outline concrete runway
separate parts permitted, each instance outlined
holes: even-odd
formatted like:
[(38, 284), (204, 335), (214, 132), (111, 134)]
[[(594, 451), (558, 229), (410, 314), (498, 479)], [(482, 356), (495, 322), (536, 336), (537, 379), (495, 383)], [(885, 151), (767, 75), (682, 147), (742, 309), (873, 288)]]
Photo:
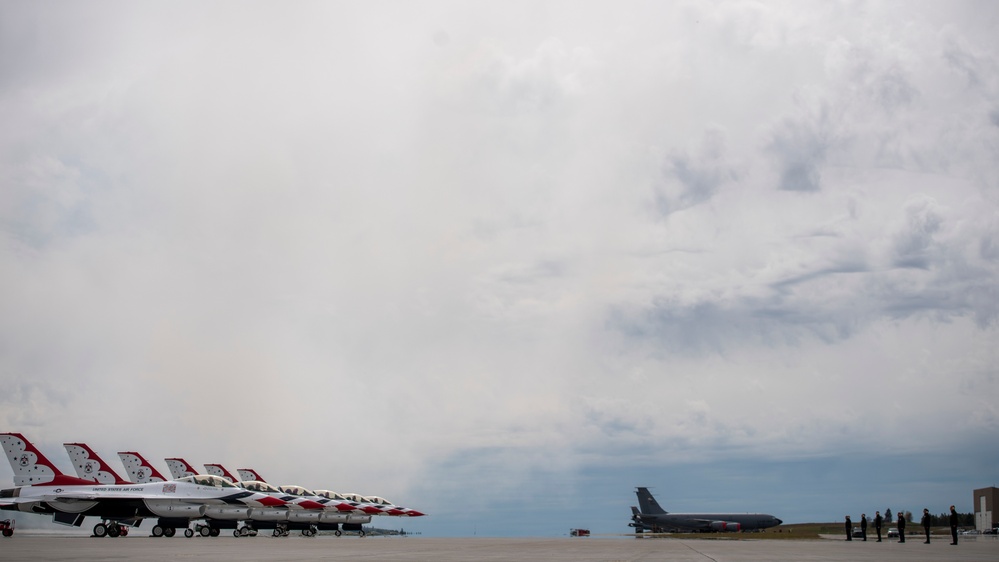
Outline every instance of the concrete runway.
[(943, 540), (926, 545), (914, 540), (904, 544), (833, 540), (768, 540), (734, 539), (710, 540), (668, 538), (664, 539), (606, 538), (492, 538), (344, 537), (321, 536), (312, 538), (293, 536), (282, 538), (263, 536), (248, 538), (221, 537), (215, 538), (152, 538), (140, 535), (114, 539), (20, 533), (10, 538), (0, 538), (0, 560), (93, 561), (120, 560), (158, 560), (178, 562), (183, 560), (244, 561), (304, 561), (325, 559), (379, 561), (630, 561), (719, 562), (742, 561), (776, 562), (841, 561), (913, 562), (928, 561), (999, 561), (999, 541), (983, 537), (965, 541), (956, 547)]

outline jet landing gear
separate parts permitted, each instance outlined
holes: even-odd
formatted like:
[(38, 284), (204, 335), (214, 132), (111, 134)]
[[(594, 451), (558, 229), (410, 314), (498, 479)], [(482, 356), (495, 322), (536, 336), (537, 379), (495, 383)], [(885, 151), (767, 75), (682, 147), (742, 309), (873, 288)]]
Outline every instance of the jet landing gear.
[(285, 537), (289, 536), (289, 532), (287, 526), (278, 524), (275, 527), (272, 534), (273, 537)]
[(258, 533), (256, 529), (247, 525), (245, 525), (237, 529), (234, 529), (233, 533), (234, 537), (257, 536)]
[(302, 536), (307, 537), (314, 537), (317, 533), (318, 528), (314, 525), (310, 525), (309, 527), (301, 531)]
[(209, 525), (201, 524), (196, 524), (194, 529), (189, 536), (185, 530), (185, 536), (189, 538), (193, 536), (196, 533), (203, 537), (216, 537), (220, 536), (220, 529), (213, 527)]
[(15, 522), (13, 519), (9, 519), (5, 520), (0, 520), (0, 532), (2, 532), (3, 537), (10, 537), (14, 534), (14, 530)]
[(128, 536), (128, 527), (117, 523), (113, 521), (102, 521), (93, 527), (93, 537), (102, 537), (109, 536), (113, 538), (120, 537)]
[(159, 525), (155, 525), (152, 529), (152, 537), (165, 537), (169, 538), (174, 536), (177, 530), (173, 527), (166, 527)]

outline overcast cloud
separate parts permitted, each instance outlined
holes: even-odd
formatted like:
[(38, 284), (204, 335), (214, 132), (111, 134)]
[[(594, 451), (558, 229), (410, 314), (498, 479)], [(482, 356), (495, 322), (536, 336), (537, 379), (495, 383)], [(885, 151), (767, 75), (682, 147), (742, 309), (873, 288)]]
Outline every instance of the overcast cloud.
[[(426, 534), (556, 534), (576, 525), (626, 533), (633, 486), (654, 486), (667, 509), (768, 511), (790, 521), (829, 520), (889, 507), (971, 510), (971, 489), (995, 484), (999, 389), (999, 10), (992, 2), (316, 2), (2, 2), (0, 6), (0, 381), (0, 430), (22, 432), (68, 470), (61, 442), (86, 441), (108, 458), (120, 449), (256, 469), (272, 481), (380, 495), (434, 514), (416, 525)], [(904, 466), (893, 478), (847, 478)]]

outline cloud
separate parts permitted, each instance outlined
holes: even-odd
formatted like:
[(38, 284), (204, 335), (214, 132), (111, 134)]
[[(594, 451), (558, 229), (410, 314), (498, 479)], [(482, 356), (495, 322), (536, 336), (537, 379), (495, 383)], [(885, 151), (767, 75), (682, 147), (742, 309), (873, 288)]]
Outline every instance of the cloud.
[[(701, 203), (711, 198), (725, 181), (738, 180), (738, 172), (735, 166), (725, 161), (725, 138), (723, 130), (712, 129), (706, 132), (695, 154), (677, 151), (667, 157), (664, 167), (665, 185), (657, 187), (656, 194), (658, 206), (664, 215)], [(669, 182), (679, 182), (675, 189), (670, 189)]]
[[(996, 385), (997, 165), (995, 11), (976, 4), (893, 6), (720, 4), (512, 5), (441, 3), (412, 7), (294, 6), (150, 4), (52, 12), (43, 5), (4, 5), (0, 38), (0, 183), (0, 385), (0, 428), (26, 433), (54, 457), (65, 440), (87, 441), (102, 454), (133, 447), (152, 459), (180, 455), (192, 461), (243, 464), (302, 485), (371, 493), (443, 513), (467, 499), (482, 526), (530, 531), (509, 521), (524, 506), (500, 496), (547, 497), (544, 509), (627, 510), (630, 488), (671, 469), (677, 481), (703, 474), (736, 477), (724, 467), (748, 462), (789, 476), (846, 455), (885, 454), (884, 464), (979, 448), (925, 412), (971, 424), (974, 436), (994, 433)], [(589, 488), (605, 494), (580, 505)]]

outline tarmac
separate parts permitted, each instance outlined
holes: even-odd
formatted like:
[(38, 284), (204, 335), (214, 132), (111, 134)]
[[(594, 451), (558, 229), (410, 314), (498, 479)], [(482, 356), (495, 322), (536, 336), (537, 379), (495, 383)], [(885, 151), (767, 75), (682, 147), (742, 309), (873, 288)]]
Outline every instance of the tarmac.
[(438, 538), (416, 537), (275, 537), (160, 538), (133, 536), (118, 538), (99, 538), (19, 533), (10, 538), (0, 538), (0, 560), (93, 561), (122, 560), (157, 560), (179, 562), (186, 560), (240, 561), (302, 561), (331, 559), (374, 561), (641, 561), (707, 562), (756, 561), (762, 562), (857, 561), (899, 562), (942, 561), (999, 561), (999, 540), (981, 537), (952, 546), (945, 539), (927, 545), (913, 539), (907, 543), (833, 540), (781, 540), (600, 537), (561, 538)]

